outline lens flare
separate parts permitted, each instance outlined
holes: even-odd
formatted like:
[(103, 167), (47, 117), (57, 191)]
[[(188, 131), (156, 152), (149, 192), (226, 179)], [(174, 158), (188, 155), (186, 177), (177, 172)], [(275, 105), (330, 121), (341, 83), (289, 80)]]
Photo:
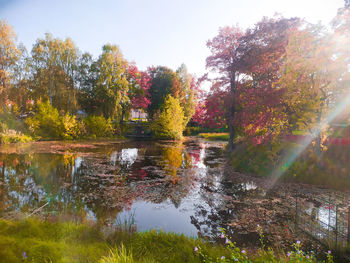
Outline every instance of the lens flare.
[(277, 181), (288, 169), (295, 161), (305, 150), (328, 125), (333, 121), (345, 110), (350, 106), (350, 94), (338, 103), (335, 106), (332, 110), (330, 110), (325, 119), (315, 127), (309, 135), (305, 137), (297, 143), (299, 145), (289, 151), (282, 160), (272, 172), (272, 182), (270, 186), (270, 190), (274, 186)]

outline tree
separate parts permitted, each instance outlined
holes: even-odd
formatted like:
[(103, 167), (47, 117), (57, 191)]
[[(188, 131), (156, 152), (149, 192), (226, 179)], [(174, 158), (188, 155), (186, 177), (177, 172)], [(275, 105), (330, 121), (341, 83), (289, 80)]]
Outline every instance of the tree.
[(95, 114), (97, 108), (98, 102), (98, 98), (95, 96), (97, 79), (97, 74), (96, 61), (93, 60), (92, 55), (88, 53), (84, 53), (79, 59), (78, 64), (78, 73), (77, 77), (78, 89), (78, 101), (79, 105), (86, 113), (91, 114)]
[(152, 124), (151, 129), (155, 137), (159, 139), (181, 139), (184, 128), (184, 114), (182, 108), (178, 99), (168, 95), (165, 100), (161, 108), (154, 115), (154, 119)]
[(151, 83), (151, 78), (147, 72), (145, 72), (139, 71), (136, 65), (130, 64), (128, 70), (128, 80), (130, 84), (130, 88), (128, 94), (130, 103), (129, 104), (129, 110), (132, 108), (137, 109), (141, 109), (144, 111), (146, 111), (150, 103), (151, 103), (150, 98), (149, 90)]
[(148, 69), (148, 73), (151, 78), (151, 84), (149, 89), (150, 97), (151, 102), (148, 107), (149, 116), (153, 119), (153, 116), (161, 107), (164, 103), (168, 95), (170, 95), (173, 97), (179, 97), (181, 90), (181, 84), (179, 78), (175, 72), (168, 68), (161, 66), (156, 67), (152, 67)]
[(103, 114), (105, 118), (109, 118), (121, 120), (123, 119), (122, 105), (129, 102), (128, 92), (129, 90), (129, 83), (127, 77), (128, 62), (123, 57), (122, 53), (116, 45), (107, 44), (103, 47), (103, 51), (96, 64), (97, 78), (95, 90), (94, 94), (97, 99), (96, 111), (101, 114)]
[(19, 57), (21, 52), (17, 47), (15, 43), (16, 35), (12, 28), (4, 21), (0, 20), (0, 102), (2, 105), (4, 112), (6, 109), (6, 102), (8, 95), (11, 80), (13, 73), (13, 68)]
[(321, 131), (314, 130), (324, 121), (330, 107), (334, 102), (335, 96), (338, 91), (337, 84), (340, 77), (339, 72), (346, 72), (346, 68), (339, 70), (342, 63), (339, 60), (335, 61), (334, 54), (334, 50), (331, 43), (331, 38), (324, 32), (323, 28), (317, 25), (307, 25), (304, 30), (296, 31), (291, 37), (287, 49), (287, 54), (282, 76), (279, 82), (280, 87), (286, 90), (284, 100), (285, 110), (288, 114), (289, 122), (292, 129), (302, 129), (316, 132), (316, 151), (318, 156), (320, 156), (321, 136)]
[(230, 97), (229, 92), (220, 88), (220, 83), (214, 83), (211, 88), (210, 92), (206, 95), (203, 101), (200, 106), (196, 109), (196, 113), (193, 118), (199, 124), (204, 127), (211, 128), (223, 128), (227, 126), (227, 121), (228, 115), (227, 117), (229, 107), (228, 105)]
[(184, 112), (184, 125), (186, 126), (194, 114), (195, 112), (197, 102), (198, 92), (198, 86), (199, 86), (195, 79), (192, 75), (188, 73), (187, 68), (183, 63), (177, 70), (176, 72), (179, 78), (181, 86), (181, 91), (179, 94), (179, 100)]
[(216, 81), (220, 82), (222, 87), (228, 89), (230, 93), (230, 98), (232, 102), (228, 111), (228, 124), (230, 136), (229, 143), (229, 151), (233, 151), (234, 147), (235, 128), (232, 121), (236, 111), (236, 105), (235, 101), (236, 89), (242, 75), (240, 62), (241, 54), (238, 48), (240, 44), (240, 40), (243, 35), (242, 30), (238, 27), (224, 27), (219, 30), (219, 34), (211, 40), (206, 43), (211, 52), (211, 56), (208, 57), (206, 61), (206, 66), (209, 70), (213, 71), (219, 75)]
[(285, 60), (286, 50), (290, 35), (296, 29), (299, 24), (299, 20), (295, 18), (288, 19), (281, 17), (275, 18), (264, 18), (251, 29), (248, 29), (244, 36), (241, 37), (240, 44), (238, 49), (241, 55), (240, 61), (241, 69), (244, 73), (246, 77), (237, 86), (236, 104), (240, 106), (234, 120), (236, 126), (240, 125), (246, 136), (251, 139), (253, 143), (257, 144), (271, 142), (271, 140), (276, 139), (288, 128), (286, 116), (283, 106), (283, 96), (284, 90), (276, 85), (281, 75), (281, 69)]
[(30, 71), (28, 66), (30, 58), (24, 46), (19, 44), (18, 48), (21, 53), (16, 63), (13, 68), (12, 84), (9, 90), (8, 95), (9, 100), (19, 107), (20, 112), (24, 112), (27, 111), (30, 104), (31, 94), (31, 86)]
[(64, 40), (52, 38), (52, 35), (47, 33), (44, 39), (38, 39), (33, 47), (32, 51), (31, 68), (33, 77), (33, 95), (35, 99), (49, 100), (52, 105), (60, 110), (68, 112), (76, 109), (76, 84), (77, 64), (79, 52), (72, 40), (68, 38)]

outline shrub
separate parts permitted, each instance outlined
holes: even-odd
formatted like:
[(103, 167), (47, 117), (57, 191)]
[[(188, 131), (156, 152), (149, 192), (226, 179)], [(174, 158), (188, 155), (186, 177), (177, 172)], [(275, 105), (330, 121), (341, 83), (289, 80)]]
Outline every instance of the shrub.
[(67, 114), (62, 117), (62, 122), (63, 130), (61, 136), (63, 139), (67, 140), (76, 139), (80, 137), (84, 134), (84, 127), (81, 122), (77, 121), (76, 116), (68, 114)]
[(114, 133), (114, 129), (111, 120), (109, 119), (106, 120), (104, 117), (100, 116), (89, 116), (83, 120), (86, 128), (87, 135), (93, 138), (100, 137), (108, 137), (113, 135)]
[(26, 133), (28, 131), (24, 122), (24, 121), (21, 120), (17, 118), (16, 117), (14, 114), (8, 112), (4, 114), (0, 114), (0, 131), (10, 129), (22, 132), (22, 133)]
[(26, 118), (26, 123), (33, 134), (38, 137), (47, 138), (60, 138), (63, 133), (64, 129), (58, 110), (51, 105), (48, 100), (45, 102), (38, 102), (38, 111), (36, 115), (32, 117)]
[[(9, 130), (5, 130), (1, 132), (0, 133), (0, 144), (15, 143), (19, 143), (17, 142), (23, 143), (32, 141), (32, 138), (29, 136), (25, 135), (20, 132), (11, 129)], [(1, 126), (0, 128), (1, 130)]]
[(24, 124), (22, 121), (17, 119), (13, 114), (8, 113), (0, 115), (0, 144), (12, 143), (23, 142), (29, 142), (33, 139), (29, 136), (24, 134), (22, 131), (26, 131)]
[(160, 139), (181, 139), (184, 128), (184, 114), (179, 102), (179, 100), (169, 95), (166, 99), (160, 110), (155, 116), (151, 129), (155, 138)]

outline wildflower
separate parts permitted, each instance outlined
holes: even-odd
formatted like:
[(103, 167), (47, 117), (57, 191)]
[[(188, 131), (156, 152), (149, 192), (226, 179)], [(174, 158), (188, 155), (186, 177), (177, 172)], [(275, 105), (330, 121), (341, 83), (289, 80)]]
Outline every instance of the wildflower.
[(196, 246), (194, 249), (195, 252), (199, 250), (198, 249)]
[(309, 255), (307, 255), (306, 258), (309, 258)]
[(225, 236), (226, 235), (222, 234), (221, 233), (220, 238), (224, 239), (222, 238), (225, 238)]
[(225, 256), (222, 256), (221, 259), (225, 259)]
[(288, 252), (287, 255), (287, 257), (290, 257), (291, 256), (291, 252)]
[(258, 225), (257, 223), (257, 227), (260, 227), (259, 223)]
[(226, 244), (230, 243), (229, 242), (229, 239), (226, 238), (225, 243)]
[(328, 254), (331, 254), (331, 252), (332, 251), (328, 250)]
[(301, 242), (299, 240), (296, 242), (299, 246)]
[(28, 258), (27, 257), (26, 252), (23, 252), (22, 257), (24, 259)]
[(236, 261), (238, 261), (238, 259), (236, 258), (233, 259)]
[(242, 250), (241, 253), (243, 253), (243, 254), (247, 252), (244, 250)]

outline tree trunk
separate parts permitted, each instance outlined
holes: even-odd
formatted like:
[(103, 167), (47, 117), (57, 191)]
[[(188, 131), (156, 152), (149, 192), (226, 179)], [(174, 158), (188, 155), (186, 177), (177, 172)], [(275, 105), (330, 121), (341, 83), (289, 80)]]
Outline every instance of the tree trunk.
[(0, 93), (1, 99), (1, 103), (3, 108), (3, 112), (5, 115), (6, 111), (6, 89), (5, 82), (6, 81), (2, 80), (2, 92)]
[[(319, 164), (321, 164), (321, 134), (322, 130), (320, 129), (321, 130), (317, 130), (316, 139), (315, 143), (316, 153), (317, 159)], [(319, 110), (317, 113), (317, 124), (320, 125), (321, 119), (321, 113)]]

